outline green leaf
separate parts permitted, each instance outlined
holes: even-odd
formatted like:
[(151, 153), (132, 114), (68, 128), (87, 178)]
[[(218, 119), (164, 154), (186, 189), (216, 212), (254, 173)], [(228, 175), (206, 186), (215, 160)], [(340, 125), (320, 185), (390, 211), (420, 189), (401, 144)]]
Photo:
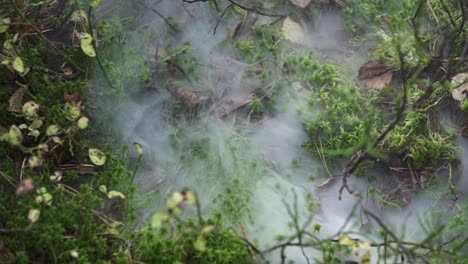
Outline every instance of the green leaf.
[(13, 68), (18, 72), (21, 74), (25, 72), (25, 69), (23, 61), (20, 57), (16, 57), (13, 62)]
[(66, 103), (65, 106), (65, 110), (69, 115), (71, 120), (76, 120), (79, 116), (80, 118), (81, 113), (81, 109), (79, 104), (73, 103)]
[(184, 200), (184, 196), (179, 192), (174, 192), (170, 198), (168, 199), (167, 204), (167, 208), (172, 209), (174, 209), (178, 207)]
[(206, 243), (205, 239), (201, 236), (200, 235), (194, 243), (194, 248), (197, 250), (202, 252), (206, 250)]
[(102, 0), (93, 0), (93, 2), (91, 2), (91, 6), (94, 7), (95, 7), (101, 4)]
[(88, 19), (85, 11), (79, 9), (75, 11), (74, 11), (71, 16), (70, 19), (71, 21), (79, 23), (83, 23), (83, 24), (87, 23)]
[(100, 185), (99, 188), (100, 191), (104, 193), (107, 193), (107, 187), (104, 185)]
[(48, 136), (52, 136), (56, 135), (59, 131), (59, 129), (60, 129), (58, 125), (49, 125), (46, 130), (46, 135)]
[(168, 221), (169, 220), (169, 216), (167, 213), (163, 212), (159, 212), (159, 213), (154, 214), (151, 220), (151, 227), (156, 228), (160, 228), (164, 222)]
[(109, 199), (119, 198), (120, 199), (125, 199), (126, 197), (123, 193), (113, 190), (111, 191), (109, 191), (107, 195)]
[(359, 263), (362, 264), (370, 264), (371, 260), (371, 253), (369, 249), (363, 256), (360, 261)]
[(104, 165), (106, 161), (106, 157), (104, 153), (101, 151), (95, 148), (92, 148), (88, 150), (89, 157), (92, 163), (98, 166), (100, 166)]
[(33, 130), (36, 129), (40, 128), (43, 124), (43, 123), (42, 119), (36, 118), (36, 120), (35, 118), (29, 127), (29, 129)]
[(96, 52), (94, 48), (92, 43), (93, 41), (93, 39), (91, 35), (87, 33), (79, 33), (79, 35), (78, 35), (80, 39), (81, 48), (86, 55), (90, 57), (94, 57), (96, 56)]
[(29, 117), (33, 117), (37, 115), (37, 111), (39, 110), (39, 104), (38, 104), (33, 101), (28, 101), (23, 105), (22, 110), (23, 114)]
[(0, 19), (0, 34), (6, 32), (8, 30), (9, 26), (10, 22), (11, 24), (11, 19), (9, 18), (2, 18), (4, 19)]
[(23, 138), (21, 131), (16, 125), (12, 125), (10, 128), (9, 133), (5, 136), (4, 137), (10, 144), (14, 145), (18, 145), (22, 142)]
[(89, 119), (86, 117), (85, 116), (81, 117), (78, 121), (77, 124), (80, 129), (85, 129), (87, 128), (89, 123)]

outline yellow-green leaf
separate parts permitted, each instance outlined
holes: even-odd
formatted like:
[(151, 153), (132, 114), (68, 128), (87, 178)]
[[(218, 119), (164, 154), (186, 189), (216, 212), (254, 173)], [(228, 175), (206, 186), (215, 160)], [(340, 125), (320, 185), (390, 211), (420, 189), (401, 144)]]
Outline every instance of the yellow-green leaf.
[(28, 213), (28, 220), (31, 224), (36, 222), (39, 218), (40, 214), (40, 211), (37, 209), (30, 209)]
[(72, 120), (76, 120), (81, 114), (81, 109), (79, 104), (75, 103), (66, 103), (65, 106), (65, 111), (69, 114), (69, 118)]
[(154, 214), (151, 221), (151, 227), (156, 228), (160, 228), (164, 222), (165, 222), (169, 220), (169, 216), (167, 213), (163, 212), (159, 212), (159, 213)]
[(89, 157), (92, 163), (98, 166), (100, 166), (104, 165), (106, 161), (106, 157), (104, 153), (101, 151), (95, 148), (92, 148), (88, 150)]
[(23, 61), (20, 57), (16, 57), (13, 61), (13, 67), (16, 71), (20, 73), (24, 73), (25, 71), (25, 69)]
[(56, 135), (59, 131), (59, 129), (60, 129), (58, 125), (49, 125), (46, 130), (46, 135), (48, 136), (52, 136)]
[(3, 33), (7, 31), (10, 25), (11, 21), (11, 19), (9, 18), (2, 18), (4, 19), (0, 19), (0, 33)]
[(101, 4), (102, 0), (93, 0), (93, 2), (91, 2), (91, 6), (94, 7), (95, 7)]
[(70, 20), (74, 22), (81, 23), (87, 23), (87, 17), (86, 12), (80, 9), (74, 11), (70, 17)]
[(371, 260), (371, 253), (369, 249), (363, 256), (360, 261), (359, 263), (362, 264), (370, 264)]
[(78, 121), (77, 124), (80, 129), (85, 129), (87, 128), (89, 123), (89, 119), (86, 117), (85, 116), (81, 117)]
[(134, 143), (134, 147), (135, 147), (137, 151), (140, 156), (143, 155), (143, 146), (142, 148), (141, 144), (137, 143)]
[(29, 117), (33, 117), (37, 115), (37, 110), (38, 112), (40, 105), (36, 103), (33, 101), (28, 101), (23, 105), (22, 110), (23, 114)]
[(18, 145), (22, 142), (23, 138), (21, 131), (16, 125), (12, 125), (10, 128), (9, 132), (6, 136), (6, 140), (11, 144), (14, 145)]
[(90, 57), (94, 57), (96, 56), (96, 52), (94, 48), (92, 43), (93, 41), (93, 39), (91, 35), (87, 33), (80, 33), (79, 35), (81, 48), (86, 55)]
[(197, 250), (202, 252), (206, 250), (206, 243), (205, 239), (201, 236), (200, 235), (194, 243), (194, 248)]
[(120, 199), (125, 199), (126, 197), (123, 193), (113, 190), (111, 191), (109, 191), (107, 195), (109, 199), (119, 198)]
[(167, 208), (172, 209), (174, 209), (178, 207), (184, 200), (184, 196), (179, 192), (174, 192), (170, 198), (168, 199), (167, 204)]
[(100, 185), (99, 188), (100, 191), (104, 193), (107, 193), (107, 187), (104, 185)]

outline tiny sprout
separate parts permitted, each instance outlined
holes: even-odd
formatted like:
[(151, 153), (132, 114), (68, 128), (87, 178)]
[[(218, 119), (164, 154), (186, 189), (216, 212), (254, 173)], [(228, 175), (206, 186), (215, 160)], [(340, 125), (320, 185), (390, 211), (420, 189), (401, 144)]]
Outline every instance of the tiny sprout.
[(29, 127), (25, 124), (21, 124), (20, 126), (19, 124), (19, 129), (26, 129)]
[(21, 181), (17, 187), (15, 192), (17, 196), (21, 195), (26, 194), (32, 191), (35, 187), (35, 185), (32, 179), (24, 179), (26, 180)]
[(60, 129), (58, 125), (49, 125), (46, 130), (46, 135), (48, 136), (52, 136), (56, 135), (59, 131)]
[(40, 215), (40, 211), (37, 209), (30, 209), (28, 213), (28, 221), (32, 224), (36, 222), (39, 218)]
[(23, 114), (24, 114), (28, 117), (33, 117), (37, 115), (37, 111), (39, 110), (39, 105), (33, 101), (28, 101), (23, 105), (22, 110)]
[(53, 182), (57, 182), (61, 181), (63, 174), (61, 171), (56, 171), (48, 178)]
[(89, 119), (86, 117), (85, 116), (81, 117), (78, 121), (77, 124), (80, 129), (85, 129), (87, 128), (89, 123)]
[(106, 157), (104, 153), (101, 151), (95, 148), (92, 148), (88, 150), (89, 157), (92, 163), (98, 166), (100, 166), (104, 165), (106, 161)]
[(33, 169), (39, 167), (43, 165), (43, 161), (42, 158), (36, 155), (34, 155), (30, 157), (29, 156), (28, 163), (31, 169)]

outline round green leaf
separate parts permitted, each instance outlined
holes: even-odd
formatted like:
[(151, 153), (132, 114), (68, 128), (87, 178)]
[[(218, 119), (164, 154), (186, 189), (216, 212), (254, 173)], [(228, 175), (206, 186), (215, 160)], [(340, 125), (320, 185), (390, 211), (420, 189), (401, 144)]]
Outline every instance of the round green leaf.
[(56, 135), (59, 131), (59, 129), (60, 129), (58, 125), (49, 125), (46, 130), (46, 135), (48, 136), (52, 136)]
[(20, 57), (16, 57), (13, 61), (13, 67), (16, 71), (20, 73), (24, 73), (25, 71), (24, 63), (23, 62), (21, 58)]
[(16, 125), (12, 125), (10, 128), (8, 135), (7, 134), (6, 139), (10, 144), (14, 145), (18, 145), (22, 142), (23, 138), (21, 131)]
[(104, 165), (106, 161), (106, 157), (104, 153), (101, 151), (95, 148), (92, 148), (88, 150), (89, 157), (92, 163), (98, 166), (100, 166)]
[(22, 110), (23, 114), (24, 114), (29, 117), (33, 117), (37, 115), (37, 111), (39, 110), (39, 104), (38, 104), (33, 101), (28, 101), (23, 105)]
[(80, 129), (85, 129), (87, 128), (89, 123), (89, 119), (86, 117), (85, 116), (81, 117), (78, 121), (77, 124)]
[(4, 19), (0, 19), (0, 33), (3, 33), (7, 31), (9, 27), (10, 22), (11, 24), (11, 19), (9, 18), (2, 18)]

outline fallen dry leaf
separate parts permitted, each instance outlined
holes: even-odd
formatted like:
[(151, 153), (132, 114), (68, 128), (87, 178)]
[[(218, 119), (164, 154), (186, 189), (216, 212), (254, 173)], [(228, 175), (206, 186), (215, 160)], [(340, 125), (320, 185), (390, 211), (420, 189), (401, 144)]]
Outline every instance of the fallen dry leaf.
[(191, 91), (181, 88), (177, 86), (172, 83), (171, 83), (166, 87), (169, 93), (177, 99), (190, 106), (194, 106), (200, 103), (209, 99), (210, 97)]
[(361, 88), (372, 89), (376, 89), (380, 90), (384, 88), (389, 85), (392, 79), (392, 71), (390, 66), (384, 62), (370, 61), (361, 66), (359, 70), (358, 77), (358, 83)]
[(304, 8), (312, 1), (310, 0), (290, 0), (293, 4), (302, 8)]
[(26, 91), (26, 89), (22, 87), (15, 91), (15, 93), (10, 97), (9, 102), (9, 111), (17, 113), (22, 113), (22, 109), (23, 103), (22, 103), (24, 95)]

